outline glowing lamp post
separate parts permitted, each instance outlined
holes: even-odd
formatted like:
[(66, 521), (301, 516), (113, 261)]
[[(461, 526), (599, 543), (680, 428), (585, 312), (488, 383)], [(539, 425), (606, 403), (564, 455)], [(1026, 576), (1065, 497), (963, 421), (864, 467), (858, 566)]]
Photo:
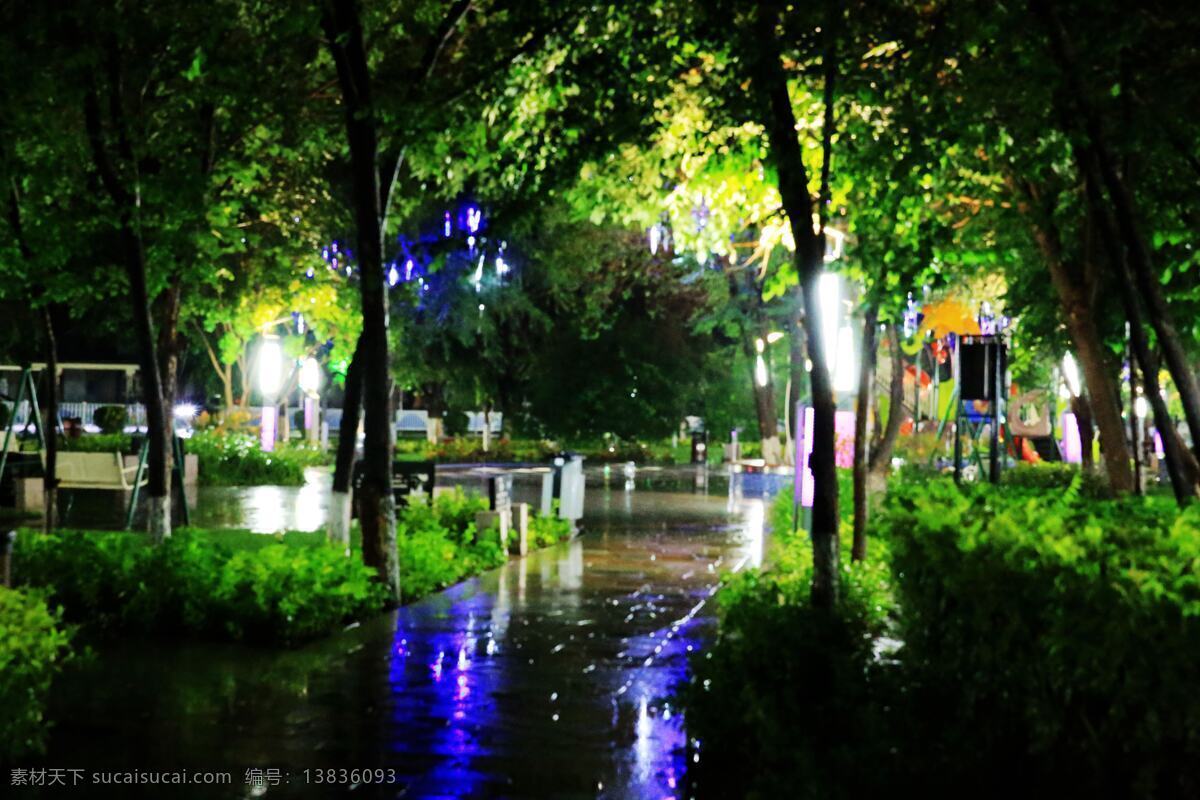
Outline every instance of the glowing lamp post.
[(318, 428), (320, 375), (319, 366), (315, 358), (307, 357), (301, 364), (299, 372), (299, 385), (304, 394), (304, 423), (308, 439), (311, 443), (315, 443), (318, 438), (317, 432)]
[(268, 453), (274, 450), (278, 425), (276, 399), (282, 384), (283, 356), (278, 337), (266, 336), (260, 345), (257, 364), (258, 370), (259, 388), (263, 398), (261, 433), (262, 449)]

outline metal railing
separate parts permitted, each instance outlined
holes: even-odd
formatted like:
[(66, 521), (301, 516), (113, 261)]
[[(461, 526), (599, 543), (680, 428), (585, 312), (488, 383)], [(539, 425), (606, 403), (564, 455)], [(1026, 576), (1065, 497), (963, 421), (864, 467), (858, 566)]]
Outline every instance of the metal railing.
[[(60, 420), (75, 418), (81, 419), (85, 427), (94, 427), (94, 414), (97, 409), (106, 406), (123, 406), (126, 410), (127, 416), (126, 427), (144, 428), (146, 424), (146, 414), (144, 405), (140, 403), (124, 404), (116, 403), (80, 402), (60, 402), (58, 409), (58, 415)], [(14, 414), (15, 427), (24, 428), (30, 422), (31, 406), (30, 401), (23, 401)]]

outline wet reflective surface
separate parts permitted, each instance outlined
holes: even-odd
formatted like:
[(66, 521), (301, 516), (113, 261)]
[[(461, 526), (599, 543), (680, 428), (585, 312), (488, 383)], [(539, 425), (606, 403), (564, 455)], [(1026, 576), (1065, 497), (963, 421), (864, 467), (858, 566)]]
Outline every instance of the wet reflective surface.
[[(317, 768), (377, 769), (390, 786), (358, 785), (352, 794), (375, 797), (679, 797), (689, 757), (670, 689), (685, 677), (688, 650), (702, 649), (713, 633), (711, 597), (721, 571), (762, 560), (762, 501), (733, 498), (711, 477), (706, 495), (690, 470), (637, 474), (631, 490), (620, 472), (590, 474), (583, 535), (298, 651), (282, 652), (243, 646), (175, 643), (127, 643), (105, 646), (92, 663), (74, 671), (58, 692), (54, 711), (58, 721), (46, 767), (228, 770), (233, 782), (227, 787), (148, 789), (144, 796), (247, 797), (323, 797), (351, 790), (347, 784), (317, 785)], [(253, 789), (245, 783), (247, 768), (280, 770), (278, 785)], [(517, 486), (518, 500), (537, 488), (528, 480)]]

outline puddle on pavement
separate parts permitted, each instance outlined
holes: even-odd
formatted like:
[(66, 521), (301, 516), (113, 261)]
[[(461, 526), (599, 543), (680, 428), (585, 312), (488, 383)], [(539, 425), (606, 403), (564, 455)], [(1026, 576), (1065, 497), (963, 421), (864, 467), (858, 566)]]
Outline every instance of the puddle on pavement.
[[(322, 797), (340, 793), (338, 788), (316, 784), (309, 769), (373, 769), (396, 782), (387, 786), (360, 785), (353, 795), (376, 797), (679, 797), (689, 755), (670, 690), (685, 677), (688, 652), (702, 648), (713, 632), (711, 596), (721, 571), (762, 561), (763, 501), (696, 492), (688, 470), (680, 476), (658, 475), (656, 485), (626, 490), (623, 478), (605, 488), (602, 476), (590, 477), (583, 535), (299, 650), (282, 652), (245, 646), (163, 642), (127, 642), (104, 645), (91, 663), (73, 670), (57, 689), (53, 712), (58, 721), (44, 765), (57, 767), (220, 770), (232, 773), (229, 787), (170, 788), (169, 797)], [(253, 791), (245, 782), (247, 769), (280, 769), (280, 784)]]

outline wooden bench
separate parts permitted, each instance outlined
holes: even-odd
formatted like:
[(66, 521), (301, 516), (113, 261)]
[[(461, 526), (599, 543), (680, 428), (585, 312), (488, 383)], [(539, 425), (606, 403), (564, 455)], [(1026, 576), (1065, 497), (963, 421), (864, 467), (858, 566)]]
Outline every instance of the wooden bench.
[[(126, 467), (121, 453), (60, 451), (57, 455), (56, 476), (59, 482), (59, 488), (72, 489), (92, 489), (130, 491), (134, 488), (133, 481), (138, 466)], [(149, 482), (144, 473), (138, 486), (144, 486)], [(45, 469), (45, 452), (41, 451), (42, 468)]]

